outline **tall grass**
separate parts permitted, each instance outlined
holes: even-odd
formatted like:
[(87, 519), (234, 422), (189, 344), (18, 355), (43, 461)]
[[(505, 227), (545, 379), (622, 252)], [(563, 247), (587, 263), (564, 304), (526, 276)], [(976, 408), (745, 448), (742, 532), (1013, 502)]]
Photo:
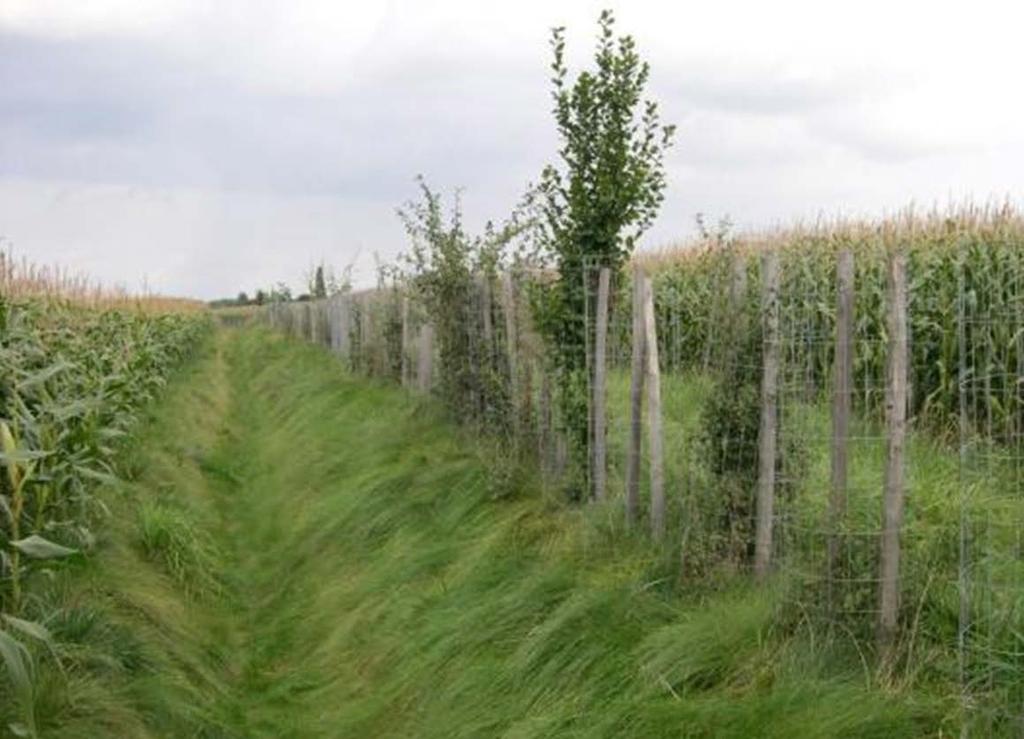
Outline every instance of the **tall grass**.
[(936, 734), (950, 709), (936, 693), (884, 686), (864, 671), (858, 657), (817, 641), (802, 625), (777, 620), (783, 592), (752, 592), (741, 578), (723, 578), (709, 586), (681, 580), (661, 549), (606, 523), (620, 518), (617, 510), (596, 506), (584, 511), (544, 496), (536, 483), (525, 483), (496, 500), (487, 483), (489, 461), (445, 425), (430, 406), (409, 405), (401, 394), (340, 376), (328, 356), (256, 333), (238, 338), (230, 353), (236, 385), (250, 389), (253, 398), (236, 406), (230, 427), (239, 430), (223, 453), (232, 463), (234, 511), (250, 552), (238, 574), (249, 600), (262, 605), (246, 619), (254, 643), (266, 645), (255, 662), (248, 713), (252, 733), (305, 736), (916, 736)]

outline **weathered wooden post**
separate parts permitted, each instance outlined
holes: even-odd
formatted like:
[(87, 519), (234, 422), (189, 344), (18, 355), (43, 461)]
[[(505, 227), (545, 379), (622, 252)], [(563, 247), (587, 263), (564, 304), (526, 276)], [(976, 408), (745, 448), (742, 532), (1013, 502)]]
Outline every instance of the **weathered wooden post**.
[(546, 479), (553, 469), (553, 439), (554, 435), (552, 425), (552, 392), (550, 374), (541, 366), (541, 381), (538, 416), (539, 429), (538, 434), (538, 453), (541, 465), (542, 476)]
[[(489, 309), (486, 304), (490, 301), (483, 295), (485, 280), (481, 275), (476, 275), (473, 281), (473, 285), (466, 310), (467, 315), (464, 323), (467, 332), (469, 359), (469, 376), (471, 383), (471, 397), (467, 399), (472, 409), (471, 417), (476, 421), (480, 421), (486, 411), (486, 400), (484, 396), (484, 375), (486, 363), (485, 356), (487, 352), (487, 338), (490, 332)], [(477, 331), (482, 322), (483, 341)], [(482, 351), (481, 347), (482, 341), (485, 347)]]
[(338, 296), (337, 345), (336, 352), (342, 357), (348, 358), (350, 354), (351, 340), (351, 306), (350, 304), (351, 298), (347, 295)]
[(779, 266), (777, 252), (769, 251), (764, 254), (762, 261), (762, 274), (763, 282), (762, 307), (764, 334), (760, 422), (758, 444), (758, 469), (754, 572), (757, 580), (762, 583), (769, 573), (773, 544), (774, 502), (776, 462), (779, 353), (778, 339), (779, 319)]
[(627, 524), (632, 525), (636, 522), (639, 500), (639, 486), (643, 424), (643, 399), (646, 351), (644, 309), (645, 311), (644, 288), (644, 276), (640, 266), (636, 265), (634, 269), (632, 292), (632, 342), (630, 408), (630, 434), (626, 465), (625, 513)]
[(660, 382), (660, 373), (653, 289), (651, 277), (644, 277), (644, 311), (648, 399), (651, 493), (651, 522), (652, 536), (659, 541), (664, 537), (666, 525), (666, 503), (664, 486), (663, 445)]
[(611, 273), (609, 267), (604, 267), (599, 271), (597, 310), (595, 330), (592, 401), (593, 405), (592, 472), (593, 496), (596, 501), (604, 500), (606, 494), (607, 456), (606, 403), (606, 380), (607, 366), (606, 362), (610, 283)]
[(316, 333), (315, 340), (318, 345), (322, 346), (326, 344), (327, 330), (326, 310), (327, 304), (326, 299), (321, 298), (317, 300), (315, 304), (316, 322)]
[(432, 390), (433, 354), (433, 343), (434, 329), (432, 323), (427, 323), (422, 326), (420, 333), (418, 364), (418, 373), (419, 388), (423, 393), (428, 393)]
[(325, 343), (331, 353), (336, 353), (337, 341), (338, 296), (329, 296), (325, 302)]
[(485, 419), (489, 416), (494, 400), (490, 394), (490, 377), (494, 367), (494, 333), (492, 315), (492, 288), (490, 275), (483, 273), (480, 277), (480, 304), (483, 334), (483, 349), (481, 354), (478, 381), (480, 394), (480, 407)]
[(891, 255), (889, 263), (888, 298), (888, 323), (889, 339), (886, 396), (887, 445), (880, 558), (880, 581), (878, 639), (880, 650), (886, 653), (891, 648), (896, 634), (899, 603), (900, 573), (900, 537), (905, 501), (905, 479), (904, 456), (907, 409), (907, 381), (908, 369), (906, 259), (902, 252), (897, 251)]
[[(970, 525), (968, 493), (970, 482), (968, 478), (970, 427), (967, 405), (967, 387), (968, 383), (966, 318), (967, 302), (965, 279), (965, 253), (962, 244), (957, 262), (957, 287), (958, 291), (957, 312), (959, 451), (959, 500), (960, 512), (958, 546), (958, 674), (961, 691), (961, 705), (966, 713), (970, 706), (970, 693), (968, 677), (968, 637), (972, 623), (971, 609), (970, 546), (969, 529)], [(969, 736), (966, 724), (961, 731), (961, 737)], [(1020, 355), (1018, 361), (1024, 361), (1024, 355)], [(1018, 372), (1020, 378), (1024, 373)]]
[(372, 348), (375, 339), (372, 335), (373, 329), (371, 294), (368, 290), (361, 295), (360, 326), (360, 349), (359, 366), (366, 375), (372, 375), (374, 371), (372, 356)]
[(552, 473), (554, 480), (560, 480), (564, 477), (568, 463), (568, 440), (564, 432), (560, 429), (554, 434), (554, 456)]
[(852, 251), (845, 249), (839, 253), (837, 267), (836, 319), (833, 383), (831, 466), (831, 485), (828, 515), (827, 571), (829, 608), (832, 608), (833, 582), (841, 546), (841, 529), (847, 506), (848, 466), (848, 445), (852, 395), (854, 308), (855, 304), (854, 259)]
[(402, 387), (409, 387), (411, 384), (410, 373), (411, 369), (409, 356), (411, 348), (409, 314), (409, 299), (407, 295), (402, 295), (401, 302), (401, 335), (400, 380)]
[(515, 438), (519, 438), (521, 431), (521, 419), (519, 389), (519, 370), (515, 291), (511, 273), (507, 271), (502, 275), (502, 282), (505, 324), (506, 348), (508, 358), (510, 407), (513, 415), (513, 430)]

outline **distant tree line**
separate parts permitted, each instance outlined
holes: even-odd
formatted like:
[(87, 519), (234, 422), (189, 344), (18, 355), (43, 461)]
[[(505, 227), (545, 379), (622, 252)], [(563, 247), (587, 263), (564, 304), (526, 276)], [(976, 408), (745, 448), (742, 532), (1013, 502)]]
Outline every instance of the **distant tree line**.
[(245, 291), (240, 291), (236, 297), (216, 299), (209, 302), (210, 307), (215, 308), (246, 306), (260, 306), (271, 303), (305, 302), (316, 299), (320, 299), (350, 291), (352, 286), (351, 276), (352, 264), (344, 268), (339, 275), (330, 267), (322, 262), (308, 271), (306, 277), (307, 291), (294, 296), (291, 288), (285, 282), (279, 282), (267, 289), (259, 288), (251, 295)]

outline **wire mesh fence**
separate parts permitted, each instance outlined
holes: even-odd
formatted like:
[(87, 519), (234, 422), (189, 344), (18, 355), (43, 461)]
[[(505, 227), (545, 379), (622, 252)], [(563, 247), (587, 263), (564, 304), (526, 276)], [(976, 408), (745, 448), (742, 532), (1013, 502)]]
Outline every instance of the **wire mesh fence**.
[[(829, 638), (847, 640), (860, 656), (889, 671), (929, 670), (961, 687), (965, 730), (981, 735), (1019, 735), (1024, 729), (1024, 477), (1024, 314), (1024, 261), (1015, 249), (968, 244), (942, 254), (845, 248), (813, 253), (798, 249), (761, 253), (722, 248), (701, 256), (700, 271), (671, 274), (620, 273), (599, 260), (583, 263), (584, 311), (567, 337), (581, 337), (582, 370), (560, 363), (534, 326), (530, 291), (549, 276), (524, 271), (473, 275), (442, 307), (401, 286), (267, 307), (266, 320), (281, 331), (325, 346), (352, 370), (437, 397), (456, 419), (499, 440), (508, 459), (531, 461), (548, 488), (622, 508), (625, 525), (645, 527), (679, 551), (679, 577), (748, 572), (785, 582), (787, 619), (795, 615)], [(572, 419), (571, 372), (583, 373), (587, 428), (575, 428)]]
[(1022, 464), (1024, 417), (1024, 294), (1021, 290), (1024, 262), (1017, 252), (997, 260), (993, 268), (1006, 290), (979, 290), (978, 277), (966, 263), (958, 266), (959, 427), (962, 506), (960, 540), (961, 569), (958, 584), (960, 608), (959, 637), (961, 684), (970, 719), (968, 726), (979, 735), (1024, 735), (1024, 533), (1021, 522), (1024, 507)]

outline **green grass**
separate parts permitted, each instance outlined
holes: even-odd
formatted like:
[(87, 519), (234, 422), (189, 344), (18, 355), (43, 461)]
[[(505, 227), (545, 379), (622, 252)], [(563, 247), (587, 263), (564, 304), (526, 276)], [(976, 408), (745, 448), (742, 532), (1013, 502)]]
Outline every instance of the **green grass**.
[(62, 656), (63, 670), (42, 654), (37, 711), (43, 736), (206, 737), (718, 737), (722, 736), (909, 737), (935, 735), (954, 726), (955, 704), (934, 692), (876, 680), (855, 655), (778, 616), (787, 601), (783, 586), (754, 593), (739, 576), (691, 587), (678, 580), (678, 553), (655, 548), (643, 536), (623, 531), (617, 503), (604, 507), (566, 507), (529, 478), (497, 497), (489, 478), (493, 453), (446, 423), (430, 404), (411, 402), (402, 392), (350, 378), (331, 356), (257, 330), (219, 333), (216, 350), (176, 383), (122, 466), (139, 472), (133, 480), (103, 493), (112, 515), (97, 554), (63, 572), (46, 596), (61, 607), (49, 624)]

